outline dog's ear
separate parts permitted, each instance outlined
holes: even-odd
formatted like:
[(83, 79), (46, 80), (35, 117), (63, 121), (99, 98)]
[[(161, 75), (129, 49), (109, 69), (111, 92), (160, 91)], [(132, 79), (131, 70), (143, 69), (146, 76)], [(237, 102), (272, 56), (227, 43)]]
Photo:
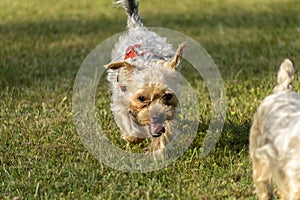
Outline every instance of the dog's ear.
[(286, 83), (291, 84), (293, 82), (295, 70), (294, 69), (293, 64), (291, 60), (286, 58), (282, 63), (281, 62), (280, 68), (277, 75), (277, 80), (278, 84), (282, 84)]
[(292, 83), (293, 83), (295, 70), (294, 69), (292, 61), (288, 59), (285, 59), (281, 64), (280, 68), (277, 75), (277, 81), (279, 85), (284, 85), (286, 88), (291, 87)]
[(185, 43), (181, 43), (176, 51), (175, 55), (172, 60), (168, 63), (168, 66), (175, 70), (178, 69), (179, 65), (180, 65), (181, 59), (183, 53), (183, 49), (186, 45)]
[(292, 89), (292, 85), (294, 78), (294, 74), (295, 72), (292, 61), (288, 59), (285, 59), (281, 64), (280, 68), (277, 75), (277, 83), (278, 83), (276, 87), (274, 88), (274, 92), (276, 93), (280, 91), (286, 90), (290, 90)]
[(106, 68), (110, 69), (115, 70), (119, 69), (123, 67), (128, 71), (132, 70), (134, 68), (133, 65), (129, 64), (128, 62), (122, 61), (118, 61), (116, 62), (112, 62), (107, 65), (103, 66)]

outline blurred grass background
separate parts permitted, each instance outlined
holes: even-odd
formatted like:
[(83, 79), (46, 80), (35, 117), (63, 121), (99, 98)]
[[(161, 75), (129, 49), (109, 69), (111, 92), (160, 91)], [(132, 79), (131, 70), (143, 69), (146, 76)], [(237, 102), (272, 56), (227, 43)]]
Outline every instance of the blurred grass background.
[[(219, 68), (225, 84), (227, 100), (227, 118), (223, 132), (214, 150), (204, 159), (196, 159), (201, 145), (201, 136), (205, 131), (210, 116), (206, 109), (209, 104), (208, 99), (200, 102), (201, 116), (199, 133), (193, 144), (185, 154), (165, 169), (145, 174), (134, 174), (119, 172), (100, 163), (85, 149), (77, 134), (72, 119), (71, 107), (72, 89), (76, 74), (83, 60), (93, 48), (107, 38), (125, 30), (126, 18), (123, 9), (114, 7), (111, 0), (84, 0), (80, 1), (62, 0), (41, 1), (1, 0), (0, 5), (0, 162), (0, 199), (160, 199), (256, 199), (251, 176), (251, 165), (248, 154), (248, 135), (252, 117), (262, 99), (271, 92), (276, 82), (276, 73), (281, 62), (288, 57), (296, 63), (296, 71), (300, 58), (300, 2), (296, 0), (254, 0), (250, 1), (226, 0), (186, 0), (182, 1), (164, 0), (140, 0), (140, 10), (146, 26), (162, 27), (179, 31), (195, 39), (207, 50)], [(297, 73), (294, 87), (297, 92), (300, 88), (299, 77)], [(115, 131), (115, 142), (125, 146)], [(199, 80), (199, 88), (205, 88), (205, 84)], [(108, 90), (106, 100), (98, 103), (110, 102)], [(113, 121), (107, 120), (102, 123), (111, 125)], [(100, 91), (106, 91), (106, 86)]]

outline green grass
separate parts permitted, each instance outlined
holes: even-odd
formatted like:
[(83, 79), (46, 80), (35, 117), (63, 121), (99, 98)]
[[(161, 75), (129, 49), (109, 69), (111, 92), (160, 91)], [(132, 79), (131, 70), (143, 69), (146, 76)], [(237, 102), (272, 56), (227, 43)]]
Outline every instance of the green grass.
[[(160, 0), (141, 0), (141, 11), (146, 25), (167, 28), (183, 32), (198, 41), (210, 54), (219, 68), (225, 84), (227, 104), (227, 119), (221, 136), (216, 146), (208, 156), (201, 159), (197, 158), (201, 143), (201, 137), (208, 126), (210, 101), (199, 91), (198, 96), (204, 100), (200, 101), (201, 117), (198, 135), (189, 149), (184, 155), (167, 167), (158, 171), (141, 174), (124, 173), (110, 168), (98, 162), (84, 147), (75, 129), (71, 110), (72, 89), (76, 74), (83, 60), (94, 47), (107, 38), (124, 30), (126, 21), (123, 10), (114, 8), (110, 0), (59, 1), (55, 0), (42, 1), (0, 0), (0, 195), (0, 199), (12, 199), (16, 197), (23, 199), (209, 199), (256, 199), (251, 176), (251, 165), (248, 154), (248, 135), (252, 117), (262, 99), (271, 92), (276, 80), (276, 74), (280, 62), (288, 56), (297, 64), (300, 60), (300, 2), (296, 0), (256, 0), (248, 1), (226, 0), (187, 0), (181, 1), (163, 0), (163, 6)], [(103, 100), (97, 102), (100, 115), (105, 108), (108, 112), (109, 96), (107, 92)], [(118, 130), (109, 117), (102, 123), (113, 130)], [(200, 80), (191, 80), (195, 89), (206, 88)], [(111, 138), (119, 146), (125, 145), (116, 132)], [(300, 79), (296, 75), (295, 90), (300, 91)], [(103, 87), (101, 91), (105, 92), (108, 87)]]

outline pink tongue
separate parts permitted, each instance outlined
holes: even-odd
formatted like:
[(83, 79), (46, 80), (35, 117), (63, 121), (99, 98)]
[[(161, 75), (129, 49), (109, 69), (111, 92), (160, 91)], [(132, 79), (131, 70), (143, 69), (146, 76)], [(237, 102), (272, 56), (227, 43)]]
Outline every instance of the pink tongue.
[(163, 125), (159, 123), (153, 123), (155, 124), (150, 124), (150, 130), (152, 134), (156, 134), (160, 132), (163, 127)]

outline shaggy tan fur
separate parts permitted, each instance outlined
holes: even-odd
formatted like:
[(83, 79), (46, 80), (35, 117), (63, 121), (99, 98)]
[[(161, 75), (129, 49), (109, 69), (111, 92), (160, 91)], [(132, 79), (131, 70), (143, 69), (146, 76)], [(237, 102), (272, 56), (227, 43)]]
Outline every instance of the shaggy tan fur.
[(250, 154), (253, 166), (253, 179), (256, 187), (256, 191), (260, 200), (274, 199), (275, 197), (274, 191), (272, 186), (273, 182), (278, 188), (281, 199), (296, 200), (300, 200), (300, 94), (292, 91), (292, 84), (294, 76), (294, 68), (292, 62), (286, 58), (280, 67), (277, 78), (278, 85), (274, 89), (274, 93), (264, 99), (257, 112), (254, 117), (250, 133)]

